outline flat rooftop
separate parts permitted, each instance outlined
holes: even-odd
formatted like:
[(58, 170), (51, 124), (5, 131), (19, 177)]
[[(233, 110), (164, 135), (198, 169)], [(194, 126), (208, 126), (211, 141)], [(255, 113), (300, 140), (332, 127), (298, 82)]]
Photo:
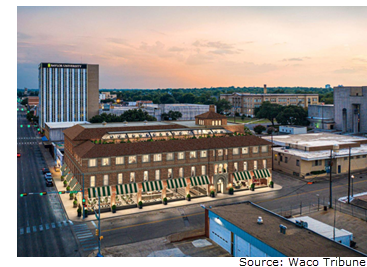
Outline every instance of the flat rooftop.
[(51, 129), (64, 128), (68, 128), (78, 124), (84, 125), (82, 124), (91, 124), (90, 122), (86, 121), (80, 121), (78, 122), (46, 122), (45, 124)]
[(148, 121), (146, 124), (144, 121), (141, 121), (137, 122), (126, 122), (128, 123), (120, 122), (110, 122), (105, 125), (104, 125), (101, 123), (96, 123), (80, 125), (83, 127), (87, 129), (92, 128), (101, 128), (120, 127), (127, 127), (146, 126), (158, 126), (171, 125), (168, 123), (164, 122), (152, 121)]
[[(209, 210), (261, 241), (277, 250), (281, 253), (289, 257), (357, 257), (366, 256), (364, 254), (326, 238), (317, 233), (305, 228), (300, 228), (294, 223), (289, 220), (274, 213), (258, 206), (250, 202), (226, 205), (213, 207)], [(287, 226), (286, 234), (280, 233), (280, 224)], [(257, 224), (257, 220), (260, 215), (263, 220), (263, 224)]]
[[(281, 136), (273, 135), (273, 144), (281, 146), (286, 146), (290, 144), (298, 145), (304, 147), (310, 147), (331, 146), (335, 145), (356, 144), (367, 143), (367, 138), (362, 137), (358, 137), (346, 135), (342, 135), (327, 133), (311, 133), (309, 134), (283, 135)], [(264, 137), (265, 140), (271, 141), (271, 136)]]

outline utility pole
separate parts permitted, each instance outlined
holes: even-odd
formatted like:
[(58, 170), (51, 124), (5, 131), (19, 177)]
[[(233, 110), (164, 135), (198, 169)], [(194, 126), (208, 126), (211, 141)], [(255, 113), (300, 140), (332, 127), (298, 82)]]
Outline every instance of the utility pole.
[[(272, 141), (271, 148), (272, 162), (272, 172), (273, 170), (273, 164), (274, 166), (273, 157), (273, 136), (274, 132), (272, 130), (271, 139), (271, 143)], [(275, 128), (272, 129), (275, 131)]]
[(332, 208), (332, 164), (333, 166), (332, 161), (332, 148), (330, 151), (329, 172), (330, 170), (330, 187), (329, 191), (330, 189), (329, 198), (329, 208)]
[(349, 160), (348, 175), (348, 204), (350, 204), (350, 183), (351, 181), (350, 182), (351, 178), (350, 171), (351, 167), (350, 169), (351, 165), (351, 146), (349, 146)]

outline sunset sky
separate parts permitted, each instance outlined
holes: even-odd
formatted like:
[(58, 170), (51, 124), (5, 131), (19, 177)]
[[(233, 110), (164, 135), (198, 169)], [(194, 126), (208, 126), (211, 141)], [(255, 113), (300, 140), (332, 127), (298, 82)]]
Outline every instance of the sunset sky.
[(38, 88), (38, 63), (43, 62), (80, 63), (100, 64), (100, 88), (180, 88), (234, 86), (261, 86), (266, 83), (268, 87), (283, 86), (308, 86), (323, 87), (327, 84), (336, 85), (367, 85), (367, 7), (17, 7), (17, 59), (18, 65), (17, 88)]

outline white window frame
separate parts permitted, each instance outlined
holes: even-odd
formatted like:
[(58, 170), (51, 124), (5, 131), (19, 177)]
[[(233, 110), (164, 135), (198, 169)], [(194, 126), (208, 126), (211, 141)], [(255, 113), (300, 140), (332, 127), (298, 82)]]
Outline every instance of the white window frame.
[(244, 161), (243, 164), (243, 170), (246, 171), (248, 170), (248, 165), (246, 161)]
[[(173, 169), (171, 168), (170, 167), (167, 171), (167, 179), (172, 179), (173, 177)], [(171, 177), (169, 177), (169, 173), (171, 173)]]
[(162, 161), (162, 154), (160, 153), (156, 154), (154, 154), (153, 162), (154, 161), (155, 162)]
[[(155, 170), (155, 180), (161, 180), (160, 179), (160, 170)], [(158, 178), (159, 179), (157, 179), (157, 178)]]
[(124, 163), (124, 157), (123, 156), (121, 157), (116, 157), (115, 160), (116, 165), (123, 165)]
[(95, 187), (96, 180), (96, 176), (90, 176), (90, 187)]
[(207, 156), (207, 151), (205, 150), (201, 150), (200, 153), (200, 157), (202, 158), (206, 158)]
[(249, 148), (247, 147), (242, 147), (242, 154), (245, 155), (243, 154), (248, 154), (249, 152)]
[(179, 169), (179, 177), (182, 178), (184, 177), (184, 169), (185, 168), (181, 167)]
[[(103, 176), (103, 186), (108, 186), (109, 184), (109, 176), (110, 175), (106, 174), (104, 175)], [(107, 178), (107, 185), (105, 182)]]
[(144, 182), (149, 181), (149, 172), (148, 171), (144, 171), (143, 176), (143, 180)]
[[(178, 152), (178, 159), (181, 160), (185, 159), (185, 152)], [(179, 156), (182, 155), (182, 158)]]
[[(167, 161), (171, 161), (174, 160), (174, 154), (172, 151), (171, 153), (167, 153), (166, 155), (166, 159)], [(171, 158), (168, 157), (171, 156)]]
[(263, 159), (263, 168), (266, 169), (267, 167), (267, 163), (266, 159)]
[(195, 159), (197, 156), (197, 152), (195, 151), (190, 151), (189, 159), (190, 158), (191, 159)]
[[(137, 156), (129, 156), (128, 159), (128, 163), (131, 164), (136, 164), (137, 162)], [(132, 159), (135, 159), (135, 162), (131, 162)]]
[(238, 172), (239, 171), (238, 166), (238, 162), (234, 162), (234, 172)]
[[(91, 167), (97, 167), (97, 159), (89, 159), (88, 162), (88, 166)], [(92, 165), (91, 162), (94, 162), (95, 164), (96, 165)]]
[(130, 177), (129, 182), (131, 183), (135, 183), (135, 178), (136, 180), (135, 173), (136, 172), (130, 172)]
[[(109, 166), (110, 164), (110, 158), (108, 157), (104, 158), (102, 158), (101, 161), (101, 166)], [(106, 164), (104, 164), (104, 163), (106, 159), (108, 163)]]
[(254, 170), (257, 170), (258, 168), (257, 160), (252, 161), (254, 162)]
[(239, 148), (233, 148), (233, 155), (239, 155)]
[(203, 165), (201, 167), (201, 173), (202, 175), (206, 175), (206, 167), (207, 166)]
[(218, 157), (221, 156), (225, 155), (224, 154), (223, 149), (219, 149), (217, 150), (218, 152)]
[(259, 153), (259, 147), (258, 146), (254, 146), (253, 148), (252, 146), (252, 152), (255, 154)]
[(261, 147), (261, 152), (264, 153), (268, 152), (268, 146), (266, 145), (262, 146)]
[(122, 173), (118, 173), (117, 179), (117, 183), (119, 184), (123, 184), (123, 174)]
[[(191, 169), (190, 175), (193, 176), (196, 176), (196, 170), (195, 166), (192, 166)], [(195, 173), (192, 175), (193, 171)]]
[[(150, 162), (150, 155), (148, 154), (144, 154), (146, 155), (142, 155), (142, 162), (145, 163)], [(146, 160), (143, 158), (148, 158)]]

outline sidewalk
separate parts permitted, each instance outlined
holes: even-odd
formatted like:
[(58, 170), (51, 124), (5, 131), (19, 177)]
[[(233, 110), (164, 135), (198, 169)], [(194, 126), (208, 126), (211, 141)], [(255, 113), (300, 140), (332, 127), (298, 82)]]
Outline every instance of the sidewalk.
[[(142, 209), (134, 208), (123, 210), (117, 210), (116, 213), (108, 212), (101, 213), (101, 219), (104, 219), (134, 214), (145, 213), (151, 211), (161, 210), (191, 205), (200, 204), (207, 204), (218, 200), (234, 198), (269, 192), (279, 190), (283, 187), (274, 183), (274, 188), (267, 187), (255, 189), (255, 191), (246, 190), (244, 191), (234, 192), (234, 195), (224, 194), (219, 194), (214, 198), (209, 197), (192, 198), (190, 202), (186, 200), (170, 202), (166, 205), (160, 204), (145, 206), (144, 205)], [(91, 221), (96, 220), (96, 216), (90, 214), (87, 218), (83, 219), (81, 217), (77, 217), (77, 208), (73, 208), (73, 200), (70, 200), (68, 193), (59, 195), (68, 219), (74, 222)], [(61, 179), (61, 172), (55, 172), (54, 167), (55, 163), (50, 154), (42, 145), (41, 150), (44, 155), (47, 164), (52, 174), (55, 185), (57, 191), (62, 191), (66, 190)]]

